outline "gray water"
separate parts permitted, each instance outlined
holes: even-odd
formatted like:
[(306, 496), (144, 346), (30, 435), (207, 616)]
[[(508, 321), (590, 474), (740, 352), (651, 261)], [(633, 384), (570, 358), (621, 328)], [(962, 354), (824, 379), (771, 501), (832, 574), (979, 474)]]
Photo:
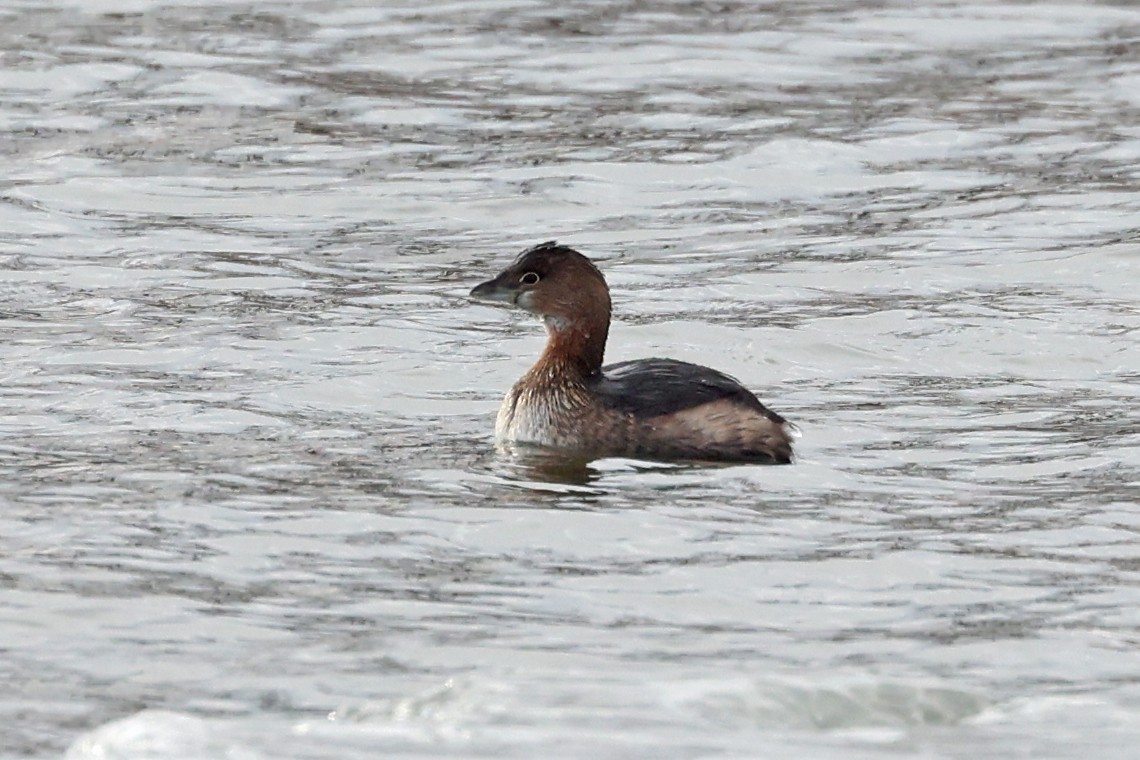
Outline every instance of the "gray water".
[[(1140, 10), (1133, 3), (667, 2), (242, 3), (238, 2), (0, 2), (0, 514), (0, 758), (144, 758), (1122, 758), (1135, 758), (1140, 728)], [(542, 330), (531, 318), (469, 302), (465, 293), (527, 245), (556, 237), (596, 258), (610, 279), (617, 311), (608, 360), (665, 354), (732, 372), (800, 428), (794, 466), (678, 467), (609, 459), (582, 468), (495, 452), (489, 436), (499, 397), (541, 350)]]

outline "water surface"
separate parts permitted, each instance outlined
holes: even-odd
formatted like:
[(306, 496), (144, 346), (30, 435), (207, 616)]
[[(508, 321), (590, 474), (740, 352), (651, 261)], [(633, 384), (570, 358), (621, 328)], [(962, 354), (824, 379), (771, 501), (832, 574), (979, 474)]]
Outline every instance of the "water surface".
[[(1140, 385), (1140, 194), (1140, 13), (1129, 3), (562, 3), (208, 3), (138, 0), (127, 3), (0, 3), (0, 511), (0, 664), (9, 690), (0, 704), (0, 758), (261, 758), (483, 757), (1132, 758), (1140, 738)], [(541, 349), (541, 329), (528, 317), (469, 302), (465, 293), (528, 245), (555, 237), (597, 258), (615, 291), (609, 360), (666, 354), (732, 372), (802, 430), (794, 467), (679, 467), (609, 459), (584, 467), (494, 452), (489, 434), (499, 397)]]

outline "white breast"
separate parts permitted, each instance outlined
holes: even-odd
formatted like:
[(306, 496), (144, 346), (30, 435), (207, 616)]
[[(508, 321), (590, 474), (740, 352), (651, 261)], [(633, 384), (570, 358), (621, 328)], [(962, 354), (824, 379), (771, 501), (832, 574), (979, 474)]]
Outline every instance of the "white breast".
[(515, 387), (508, 393), (500, 407), (496, 420), (495, 435), (497, 441), (507, 443), (523, 443), (568, 448), (578, 446), (582, 443), (573, 423), (578, 417), (574, 410), (566, 409), (557, 404), (555, 399), (543, 394), (534, 394)]

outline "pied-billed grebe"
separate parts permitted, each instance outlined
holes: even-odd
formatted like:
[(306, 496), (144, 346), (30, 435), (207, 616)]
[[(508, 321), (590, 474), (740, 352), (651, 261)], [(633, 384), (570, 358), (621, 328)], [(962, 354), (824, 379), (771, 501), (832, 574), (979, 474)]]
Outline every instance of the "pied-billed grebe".
[(471, 290), (472, 298), (512, 304), (543, 318), (548, 334), (547, 346), (538, 361), (508, 392), (497, 415), (495, 433), (499, 442), (536, 444), (570, 451), (587, 456), (623, 456), (656, 459), (720, 460), (789, 463), (793, 453), (784, 418), (768, 409), (734, 378), (709, 368), (677, 360), (652, 358), (601, 366), (612, 312), (609, 291), (601, 271), (584, 255), (551, 241), (526, 249), (503, 273)]

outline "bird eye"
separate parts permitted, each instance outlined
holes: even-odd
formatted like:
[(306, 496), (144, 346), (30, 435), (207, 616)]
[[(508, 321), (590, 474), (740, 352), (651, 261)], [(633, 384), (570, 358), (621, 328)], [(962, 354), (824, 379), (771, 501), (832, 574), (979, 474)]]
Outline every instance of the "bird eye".
[(526, 285), (533, 285), (539, 283), (540, 277), (536, 272), (527, 272), (520, 278), (519, 283)]

